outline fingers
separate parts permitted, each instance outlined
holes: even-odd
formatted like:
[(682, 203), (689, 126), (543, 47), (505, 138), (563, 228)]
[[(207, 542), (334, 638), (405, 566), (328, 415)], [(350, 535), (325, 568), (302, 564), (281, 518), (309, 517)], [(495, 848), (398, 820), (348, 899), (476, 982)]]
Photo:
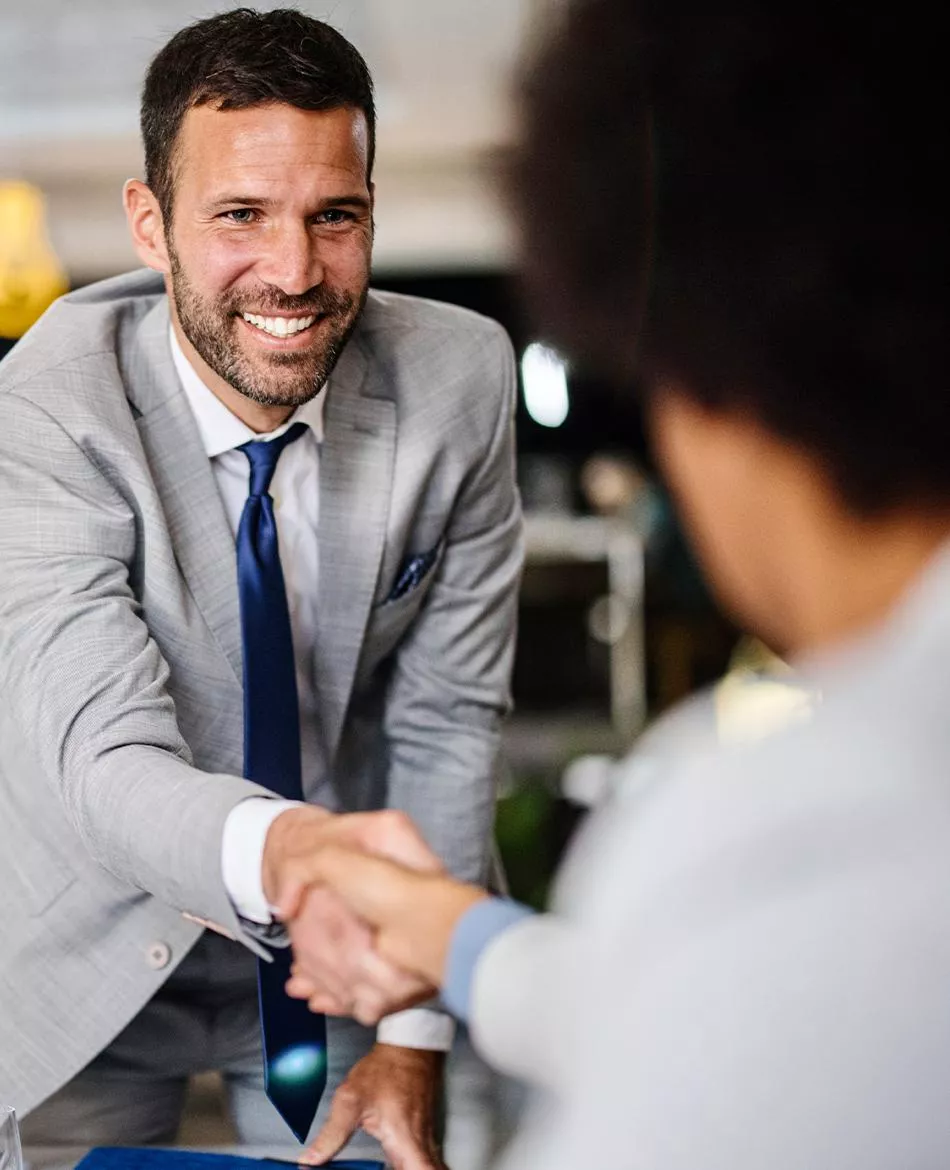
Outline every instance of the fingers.
[(365, 1132), (380, 1142), (386, 1156), (387, 1164), (394, 1170), (446, 1170), (435, 1148), (427, 1118), (415, 1108), (415, 1103), (411, 1106), (397, 1097), (379, 1101), (375, 1110), (364, 1110), (362, 1125)]
[(332, 1015), (351, 1016), (367, 1026), (375, 1025), (386, 1016), (413, 1006), (430, 998), (436, 993), (436, 989), (425, 980), (397, 968), (371, 951), (363, 955), (344, 994), (334, 994), (316, 978), (310, 975), (298, 960), (291, 969), (291, 977), (285, 986), (287, 993), (293, 998), (306, 1000), (311, 1011)]
[(373, 937), (366, 925), (358, 920), (330, 889), (314, 888), (306, 897), (299, 913), (288, 927), (296, 965), (296, 974), (308, 978), (313, 985), (312, 989), (296, 984), (294, 994), (299, 998), (307, 998), (316, 993), (329, 996), (336, 1001), (335, 1006), (324, 1005), (320, 1010), (330, 1010), (334, 1014), (350, 1014), (353, 985), (359, 974), (361, 961), (373, 949)]
[(438, 873), (443, 871), (441, 860), (427, 845), (418, 828), (407, 814), (398, 810), (381, 810), (373, 813), (352, 814), (339, 818), (339, 823), (336, 827), (342, 842), (379, 855), (404, 866), (421, 872)]
[(443, 1170), (443, 1163), (434, 1152), (422, 1146), (410, 1131), (402, 1127), (391, 1126), (386, 1128), (384, 1134), (372, 1134), (380, 1140), (389, 1163), (394, 1170)]
[(353, 912), (370, 925), (378, 927), (399, 914), (406, 903), (411, 901), (420, 875), (390, 860), (338, 846), (327, 846), (314, 861), (314, 871), (318, 880), (336, 891)]
[[(334, 1015), (349, 1015), (370, 1026), (384, 1016), (425, 999), (435, 992), (430, 985), (378, 955), (375, 950), (373, 935), (364, 923), (360, 922), (331, 889), (319, 887), (308, 894), (297, 917), (290, 923), (289, 930), (294, 953), (294, 965), (286, 989), (290, 996), (307, 1001), (311, 1010)], [(327, 851), (329, 860), (338, 849)]]
[[(442, 980), (448, 943), (456, 922), (473, 903), (486, 897), (485, 891), (440, 875), (418, 873), (380, 857), (367, 855), (336, 845), (327, 845), (311, 863), (317, 880), (333, 890), (352, 914), (374, 929), (373, 948), (385, 959), (397, 967), (424, 977), (434, 985)], [(306, 973), (321, 975), (319, 961), (314, 966), (298, 951)], [(341, 990), (326, 981), (333, 994)], [(294, 927), (291, 923), (291, 937), (296, 946)]]
[(302, 873), (289, 873), (285, 871), (278, 899), (271, 909), (274, 915), (279, 921), (287, 922), (293, 919), (300, 911), (302, 903), (309, 888), (309, 884)]
[(396, 1170), (444, 1170), (437, 1151), (433, 1131), (434, 1105), (439, 1093), (444, 1057), (430, 1052), (377, 1044), (354, 1066), (332, 1102), (330, 1118), (313, 1144), (300, 1160), (306, 1164), (321, 1164), (338, 1153), (357, 1126), (381, 1142), (388, 1164)]
[(322, 851), (315, 851), (312, 855), (297, 857), (287, 862), (282, 869), (280, 890), (272, 908), (275, 917), (282, 922), (288, 923), (292, 921), (301, 913), (308, 894), (314, 886), (321, 882), (317, 861)]
[(359, 1095), (355, 1093), (344, 1083), (334, 1096), (328, 1119), (312, 1144), (299, 1158), (300, 1164), (319, 1165), (333, 1158), (345, 1145), (360, 1124), (362, 1111), (362, 1103)]
[(416, 994), (429, 987), (424, 980), (404, 969), (391, 963), (374, 950), (369, 950), (361, 957), (358, 965), (360, 982), (371, 986), (375, 986), (393, 998), (400, 999)]
[(348, 1016), (352, 1007), (352, 998), (344, 1002), (331, 994), (316, 981), (304, 973), (297, 963), (291, 967), (291, 977), (285, 985), (286, 992), (292, 998), (306, 1000), (311, 1011), (322, 1014)]
[(306, 1001), (310, 1010), (315, 1013), (334, 1016), (349, 1017), (353, 1014), (354, 1001), (352, 996), (348, 996), (344, 999), (333, 995), (327, 990), (304, 975), (298, 973), (292, 975), (285, 985), (285, 990), (290, 997)]
[[(307, 1001), (312, 1010), (336, 1015), (349, 1014), (368, 1025), (393, 1012), (427, 997), (444, 966), (444, 943), (454, 919), (447, 917), (444, 930), (435, 929), (436, 941), (427, 946), (427, 938), (445, 915), (437, 912), (444, 902), (451, 911), (461, 889), (463, 900), (474, 896), (442, 874), (441, 866), (404, 814), (390, 812), (343, 816), (320, 821), (320, 846), (292, 856), (283, 866), (276, 896), (279, 914), (286, 920), (299, 971), (312, 985), (291, 981), (288, 994)], [(427, 868), (411, 869), (380, 854), (388, 851)], [(377, 950), (376, 962), (366, 957)], [(375, 847), (377, 854), (364, 852)]]
[(412, 881), (419, 873), (387, 858), (363, 851), (362, 846), (351, 842), (332, 840), (308, 856), (295, 858), (284, 867), (281, 889), (274, 908), (281, 921), (292, 922), (301, 912), (312, 887), (324, 885), (336, 890), (348, 905), (366, 921), (373, 922), (373, 912), (382, 913), (384, 907), (406, 895)]
[(385, 1016), (413, 1006), (430, 998), (437, 993), (437, 989), (424, 979), (391, 963), (374, 951), (365, 955), (360, 964), (360, 979), (354, 987), (354, 1015), (363, 1024), (376, 1024)]
[(439, 859), (428, 846), (418, 829), (406, 814), (395, 810), (339, 815), (309, 807), (288, 811), (277, 818), (268, 832), (262, 875), (266, 892), (280, 918), (287, 922), (298, 913), (307, 888), (320, 880), (313, 864), (325, 847), (335, 844), (385, 857), (417, 872), (442, 873), (443, 868)]

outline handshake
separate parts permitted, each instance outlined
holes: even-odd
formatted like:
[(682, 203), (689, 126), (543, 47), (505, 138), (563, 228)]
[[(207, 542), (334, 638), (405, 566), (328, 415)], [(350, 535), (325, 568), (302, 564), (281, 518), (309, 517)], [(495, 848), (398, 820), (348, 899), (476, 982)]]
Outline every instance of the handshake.
[(448, 949), (456, 924), (469, 907), (488, 896), (483, 889), (451, 879), (407, 815), (394, 811), (336, 815), (314, 807), (290, 809), (275, 820), (266, 839), (262, 872), (265, 895), (288, 930), (295, 959), (287, 994), (307, 1001), (312, 1011), (353, 1017), (365, 1025), (377, 1024), (382, 1017), (432, 998), (442, 983)]

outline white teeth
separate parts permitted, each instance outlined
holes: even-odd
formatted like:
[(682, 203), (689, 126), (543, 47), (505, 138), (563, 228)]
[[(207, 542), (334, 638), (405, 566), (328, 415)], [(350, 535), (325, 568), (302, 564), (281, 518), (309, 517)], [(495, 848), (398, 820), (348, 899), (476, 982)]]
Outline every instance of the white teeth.
[(243, 313), (243, 318), (257, 328), (273, 336), (280, 337), (286, 337), (291, 336), (307, 328), (314, 323), (317, 317), (313, 316), (298, 318), (270, 317), (266, 318), (255, 314)]

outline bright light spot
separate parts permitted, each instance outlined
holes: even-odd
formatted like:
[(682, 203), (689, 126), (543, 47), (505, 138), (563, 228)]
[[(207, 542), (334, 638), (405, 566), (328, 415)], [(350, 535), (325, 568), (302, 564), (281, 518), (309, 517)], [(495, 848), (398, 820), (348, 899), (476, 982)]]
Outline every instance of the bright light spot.
[(567, 417), (569, 410), (566, 363), (554, 349), (541, 343), (536, 342), (528, 345), (522, 357), (521, 366), (525, 404), (530, 417), (540, 425), (553, 428), (561, 426)]
[(322, 1048), (312, 1045), (299, 1045), (285, 1051), (271, 1062), (270, 1073), (271, 1080), (287, 1086), (309, 1081), (322, 1072), (325, 1062), (325, 1052)]

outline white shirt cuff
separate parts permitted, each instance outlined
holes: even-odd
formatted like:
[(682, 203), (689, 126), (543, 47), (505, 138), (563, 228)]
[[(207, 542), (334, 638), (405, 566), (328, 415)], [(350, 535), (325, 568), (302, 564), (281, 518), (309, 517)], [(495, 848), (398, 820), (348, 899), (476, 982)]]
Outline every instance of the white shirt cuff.
[(452, 1046), (456, 1028), (455, 1021), (449, 1016), (441, 1012), (424, 1008), (415, 1008), (391, 1014), (381, 1020), (377, 1028), (377, 1039), (379, 1043), (401, 1047), (437, 1051), (449, 1051)]
[(250, 796), (234, 807), (226, 819), (222, 836), (221, 859), (223, 881), (229, 897), (238, 915), (248, 921), (260, 924), (270, 924), (274, 919), (263, 890), (262, 865), (266, 836), (273, 821), (288, 809), (301, 806), (301, 802)]

